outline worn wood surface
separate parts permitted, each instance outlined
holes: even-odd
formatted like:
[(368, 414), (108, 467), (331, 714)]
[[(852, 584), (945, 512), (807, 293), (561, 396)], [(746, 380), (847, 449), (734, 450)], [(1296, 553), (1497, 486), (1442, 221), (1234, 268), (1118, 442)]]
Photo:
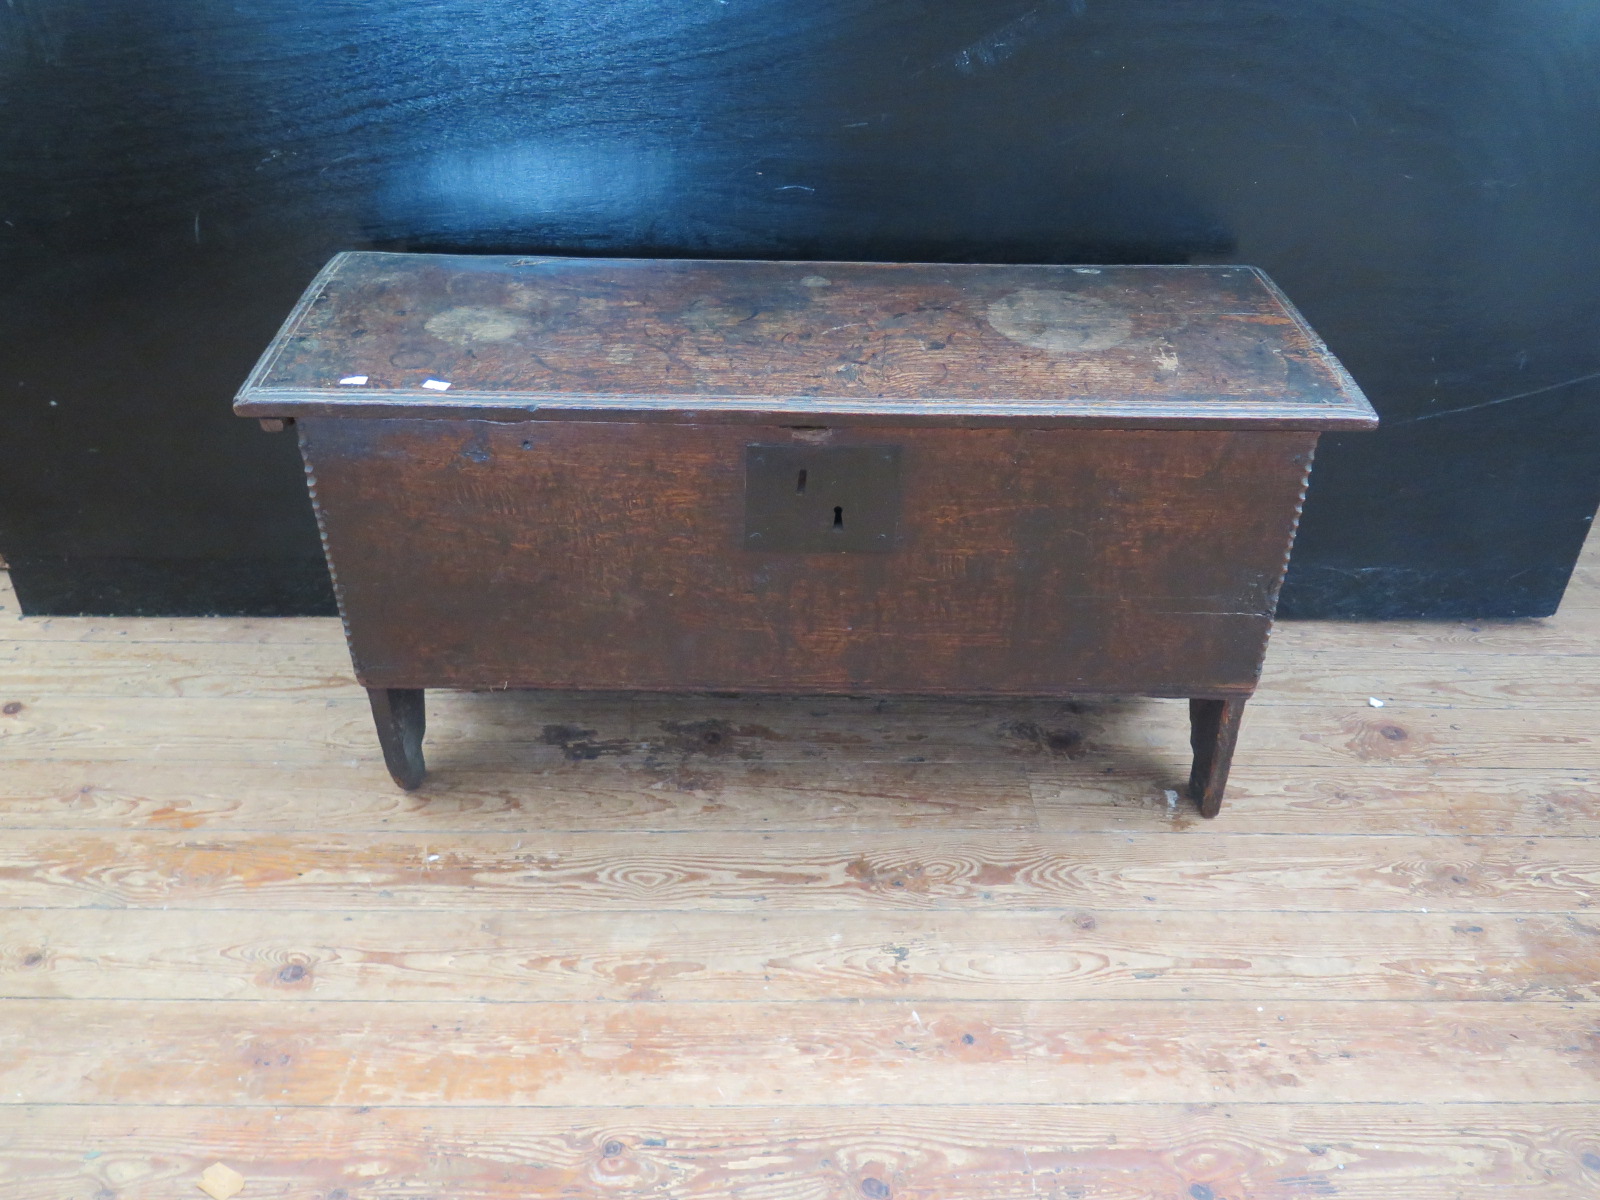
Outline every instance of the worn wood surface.
[[(18, 760), (0, 780), (0, 828), (114, 831), (140, 829), (292, 832), (305, 828), (308, 805), (316, 812), (318, 832), (520, 832), (533, 820), (545, 831), (851, 831), (862, 833), (919, 828), (1069, 832), (1138, 831), (1167, 826), (1201, 837), (1211, 832), (1165, 795), (1181, 781), (1181, 764), (1146, 766), (1112, 754), (1076, 761), (1036, 757), (1024, 763), (852, 764), (812, 760), (786, 764), (719, 761), (705, 768), (631, 767), (604, 759), (496, 769), (466, 766), (414, 795), (399, 794), (370, 761), (353, 757), (338, 765), (58, 760)], [(1600, 830), (1600, 799), (1592, 771), (1525, 768), (1392, 768), (1381, 771), (1277, 766), (1258, 760), (1232, 778), (1235, 799), (1226, 833), (1590, 836)]]
[[(14, 691), (92, 696), (183, 697), (348, 696), (360, 694), (337, 625), (310, 622), (327, 636), (294, 642), (130, 641), (126, 638), (75, 641), (39, 639), (21, 643), (0, 643), (0, 670)], [(1493, 655), (1501, 663), (1486, 663), (1482, 653), (1465, 650), (1426, 651), (1414, 648), (1381, 665), (1361, 646), (1329, 650), (1300, 648), (1293, 625), (1273, 631), (1272, 673), (1262, 680), (1250, 703), (1251, 714), (1264, 705), (1300, 704), (1322, 706), (1363, 702), (1374, 693), (1388, 704), (1502, 708), (1587, 709), (1600, 699), (1600, 679), (1572, 669), (1565, 654)], [(1515, 656), (1515, 673), (1492, 669)], [(1578, 612), (1563, 613), (1562, 624), (1578, 625)]]
[(1354, 920), (1341, 912), (1281, 909), (1218, 917), (1205, 909), (1146, 911), (1089, 906), (1022, 911), (968, 908), (960, 914), (864, 909), (848, 914), (786, 909), (738, 922), (705, 910), (634, 912), (622, 920), (610, 912), (513, 909), (469, 912), (442, 901), (439, 907), (401, 912), (357, 909), (16, 908), (8, 920), (8, 952), (0, 962), (0, 994), (13, 997), (175, 1000), (432, 1000), (608, 1002), (662, 1001), (1053, 1000), (1062, 997), (1153, 1000), (1502, 1000), (1566, 1002), (1600, 1000), (1595, 964), (1600, 922), (1566, 913), (1369, 912)]
[(413, 255), (358, 252), (335, 257), (309, 290), (240, 393), (235, 410), (248, 416), (485, 415), (503, 419), (714, 420), (824, 419), (835, 425), (888, 416), (919, 423), (1216, 427), (1222, 423), (1308, 429), (1371, 427), (1376, 417), (1354, 383), (1263, 273), (1249, 267), (1074, 267), (1042, 265), (822, 263)]
[[(691, 1096), (698, 1105), (871, 1103), (891, 1098), (931, 1104), (959, 1095), (966, 1103), (1086, 1103), (1113, 1096), (1123, 1101), (1270, 1102), (1304, 1094), (1342, 1103), (1592, 1101), (1600, 1057), (1588, 1005), (1517, 1002), (1170, 1001), (1092, 1000), (948, 1002), (594, 1003), (323, 1002), (309, 998), (251, 1003), (62, 999), (0, 1001), (0, 1093), (69, 1103), (365, 1105), (378, 1104), (525, 1105), (670, 1104)], [(138, 1054), (107, 1055), (106, 1046), (136, 1046)]]
[[(512, 687), (1044, 695), (1123, 692), (1185, 697), (1249, 691), (1255, 684), (1309, 469), (1315, 434), (1292, 432), (869, 428), (805, 432), (777, 427), (311, 418), (298, 425), (359, 679), (373, 689)], [(892, 553), (786, 553), (746, 545), (746, 447), (753, 440), (819, 451), (891, 444), (900, 451), (903, 489)]]
[(847, 912), (884, 907), (948, 911), (1195, 904), (1212, 911), (1260, 911), (1297, 904), (1343, 911), (1419, 910), (1548, 912), (1600, 910), (1600, 863), (1588, 838), (1485, 839), (1444, 847), (1426, 837), (1284, 835), (1189, 842), (1182, 838), (1104, 834), (880, 833), (865, 844), (858, 833), (821, 832), (778, 840), (765, 833), (662, 833), (643, 846), (633, 834), (357, 834), (178, 833), (141, 831), (118, 833), (10, 832), (0, 850), (0, 902), (21, 907), (133, 907), (410, 909), (438, 903), (474, 911), (535, 907), (550, 910), (598, 909), (616, 912), (705, 909), (750, 914), (798, 906)]
[(166, 1200), (191, 1193), (193, 1178), (213, 1161), (238, 1164), (249, 1172), (250, 1195), (332, 1200), (411, 1195), (465, 1200), (526, 1200), (531, 1196), (687, 1197), (696, 1200), (752, 1195), (782, 1200), (854, 1200), (894, 1196), (1008, 1200), (1021, 1196), (1107, 1200), (1214, 1197), (1290, 1200), (1334, 1196), (1347, 1200), (1539, 1200), (1585, 1196), (1593, 1187), (1600, 1108), (1592, 1103), (1395, 1105), (1260, 1104), (916, 1105), (717, 1108), (367, 1108), (91, 1106), (19, 1108), (6, 1134), (13, 1200), (113, 1195), (119, 1200)]
[(440, 695), (430, 715), (430, 752), (452, 768), (411, 795), (394, 790), (376, 757), (336, 622), (24, 622), (0, 617), (0, 1194), (20, 1200), (167, 1200), (220, 1160), (243, 1174), (248, 1198), (508, 1200), (534, 1195), (1007, 1198), (1586, 1200), (1600, 1187), (1600, 742), (1600, 588), (1581, 578), (1558, 618), (1484, 626), (1280, 625), (1236, 760), (1224, 822), (1168, 801), (1188, 770), (1182, 702), (829, 702), (670, 696)]
[(423, 689), (492, 687), (1011, 696), (1115, 693), (1193, 698), (1195, 765), (1186, 788), (1207, 818), (1221, 806), (1244, 698), (1255, 686), (1320, 432), (1374, 427), (1377, 418), (1352, 380), (1263, 272), (1247, 267), (1083, 267), (481, 257), (357, 252), (337, 255), (310, 286), (238, 395), (235, 411), (278, 433), (293, 419), (357, 677), (369, 690), (384, 756), (398, 787), (422, 784)]
[[(961, 702), (621, 696), (601, 697), (513, 692), (442, 694), (429, 712), (429, 762), (450, 771), (549, 767), (590, 759), (632, 768), (640, 781), (689, 784), (707, 762), (740, 766), (848, 762), (894, 765), (1052, 762), (1081, 769), (1085, 764), (1136, 770), (1153, 781), (1187, 774), (1188, 733), (1183, 702)], [(13, 753), (33, 759), (80, 759), (92, 752), (99, 761), (221, 763), (363, 769), (381, 762), (366, 698), (359, 694), (325, 699), (242, 698), (204, 703), (207, 721), (190, 724), (183, 719), (196, 705), (183, 699), (51, 696), (25, 700), (4, 728)], [(1340, 705), (1263, 706), (1246, 710), (1240, 753), (1261, 742), (1247, 761), (1287, 768), (1416, 767), (1591, 771), (1600, 766), (1600, 730), (1589, 711), (1387, 706), (1377, 711), (1363, 698)]]

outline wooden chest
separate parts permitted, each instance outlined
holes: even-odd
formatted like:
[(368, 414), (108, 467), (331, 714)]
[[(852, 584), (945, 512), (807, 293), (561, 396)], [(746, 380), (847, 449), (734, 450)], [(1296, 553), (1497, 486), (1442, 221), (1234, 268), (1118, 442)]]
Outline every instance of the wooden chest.
[(515, 688), (1056, 696), (1121, 693), (1190, 698), (1195, 767), (1190, 786), (1208, 816), (1217, 812), (1243, 705), (1257, 679), (1319, 431), (1373, 427), (1377, 419), (1358, 389), (1265, 275), (1248, 267), (1087, 267), (522, 258), (365, 253), (340, 254), (316, 279), (239, 394), (235, 410), (273, 428), (295, 423), (358, 678), (369, 689), (387, 763), (403, 788), (422, 781), (423, 688)]

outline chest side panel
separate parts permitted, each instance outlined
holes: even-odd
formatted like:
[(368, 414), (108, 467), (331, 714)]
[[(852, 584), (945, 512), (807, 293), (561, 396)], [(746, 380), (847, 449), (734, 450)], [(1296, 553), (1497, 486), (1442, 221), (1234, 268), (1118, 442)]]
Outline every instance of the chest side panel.
[[(1007, 693), (1140, 692), (1181, 695), (1246, 691), (1254, 685), (1316, 435), (1302, 432), (863, 428), (828, 430), (702, 425), (305, 418), (299, 424), (360, 678), (369, 686)], [(746, 489), (752, 446), (893, 447), (896, 461), (890, 549), (871, 552), (771, 552), (751, 546)]]

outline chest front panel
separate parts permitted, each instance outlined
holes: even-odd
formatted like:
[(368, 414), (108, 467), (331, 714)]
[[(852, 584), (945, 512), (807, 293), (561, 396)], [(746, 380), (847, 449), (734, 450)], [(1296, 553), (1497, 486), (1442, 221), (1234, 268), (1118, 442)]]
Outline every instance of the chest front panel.
[(856, 427), (818, 430), (755, 425), (302, 417), (298, 425), (360, 678), (369, 687), (514, 687), (1036, 694), (1131, 692), (1185, 696), (1247, 692), (1255, 682), (1316, 436), (1306, 431)]

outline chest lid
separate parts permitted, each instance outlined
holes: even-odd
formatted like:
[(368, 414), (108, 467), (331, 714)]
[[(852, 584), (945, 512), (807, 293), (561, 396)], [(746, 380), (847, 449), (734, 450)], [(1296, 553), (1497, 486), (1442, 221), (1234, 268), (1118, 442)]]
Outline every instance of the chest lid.
[(1103, 266), (849, 263), (479, 256), (353, 252), (334, 257), (309, 288), (238, 394), (234, 411), (255, 417), (334, 416), (562, 419), (1193, 428), (1353, 429), (1375, 426), (1377, 417), (1356, 385), (1264, 273), (1244, 266)]

